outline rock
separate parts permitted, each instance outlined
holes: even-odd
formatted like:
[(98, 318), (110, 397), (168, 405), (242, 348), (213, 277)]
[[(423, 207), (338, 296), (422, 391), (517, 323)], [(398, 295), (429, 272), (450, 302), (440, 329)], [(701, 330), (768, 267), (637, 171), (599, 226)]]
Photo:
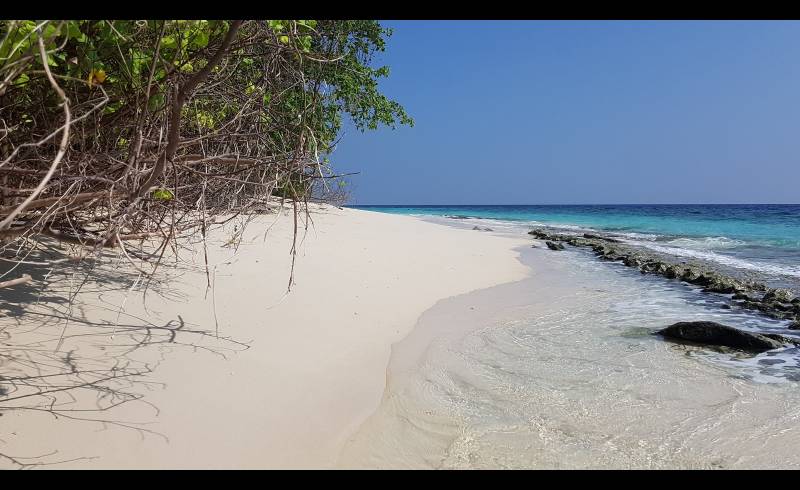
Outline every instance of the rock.
[(675, 265), (670, 265), (665, 269), (664, 276), (672, 279), (676, 278), (680, 278), (683, 272), (682, 267)]
[(724, 294), (737, 293), (743, 289), (743, 285), (737, 281), (731, 278), (714, 276), (712, 280), (705, 287), (704, 291), (722, 293)]
[(738, 304), (742, 307), (746, 309), (762, 310), (766, 307), (760, 303), (761, 302), (750, 300), (746, 300)]
[(746, 294), (741, 292), (735, 292), (732, 298), (732, 299), (737, 300), (742, 300), (751, 301), (754, 299), (752, 298)]
[(550, 241), (546, 241), (546, 246), (551, 250), (564, 250), (565, 247), (561, 244)]
[(657, 332), (664, 337), (689, 341), (694, 343), (729, 347), (756, 352), (761, 352), (783, 347), (783, 342), (761, 334), (748, 332), (714, 322), (706, 321), (694, 321), (692, 322), (679, 322), (669, 326)]
[(481, 228), (477, 226), (475, 226), (471, 229), (474, 230), (481, 230)]
[(540, 230), (532, 230), (527, 233), (537, 238), (544, 239), (549, 239), (550, 237), (547, 233), (543, 232)]
[(655, 262), (653, 266), (652, 267), (653, 272), (654, 272), (660, 275), (664, 275), (667, 272), (668, 266), (662, 262)]
[(796, 346), (800, 346), (800, 339), (793, 338), (785, 336), (778, 334), (766, 333), (762, 333), (763, 336), (777, 341), (783, 344), (791, 344)]
[(486, 227), (485, 226), (484, 231), (493, 232), (493, 229)]
[(643, 263), (642, 263), (640, 267), (639, 268), (642, 273), (649, 273), (654, 272), (654, 269), (656, 265), (657, 264), (651, 261), (647, 261)]
[(638, 256), (634, 255), (630, 255), (623, 258), (623, 263), (627, 266), (634, 267), (638, 267), (643, 264), (641, 260)]
[(789, 303), (795, 298), (792, 292), (788, 290), (778, 288), (780, 289), (769, 289), (765, 294), (762, 299), (763, 302), (774, 301), (785, 303)]
[(589, 239), (603, 240), (606, 241), (614, 243), (620, 243), (620, 240), (619, 240), (612, 238), (589, 233), (584, 233), (583, 237)]
[(707, 286), (713, 283), (716, 277), (712, 274), (701, 272), (698, 276), (691, 281), (694, 284), (703, 286)]
[(795, 320), (795, 321), (791, 323), (788, 327), (788, 329), (793, 330), (800, 330), (800, 320)]
[(698, 279), (701, 275), (698, 271), (691, 267), (684, 267), (684, 268), (679, 277), (684, 281), (692, 283)]
[(737, 304), (742, 308), (761, 311), (760, 312), (764, 315), (777, 319), (788, 319), (793, 317), (793, 313), (782, 311), (774, 306), (777, 303), (764, 303), (756, 301), (744, 301)]
[(787, 312), (792, 311), (795, 309), (794, 305), (781, 303), (773, 301), (766, 303), (767, 307), (774, 310), (783, 311)]

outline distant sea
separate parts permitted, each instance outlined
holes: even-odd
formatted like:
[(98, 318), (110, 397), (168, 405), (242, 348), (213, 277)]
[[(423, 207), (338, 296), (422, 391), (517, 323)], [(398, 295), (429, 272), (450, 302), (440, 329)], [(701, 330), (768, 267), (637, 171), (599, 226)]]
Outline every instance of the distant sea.
[(715, 263), (725, 267), (753, 273), (769, 278), (768, 282), (791, 286), (800, 283), (800, 204), (778, 205), (774, 204), (710, 205), (508, 205), (398, 206), (384, 205), (352, 206), (353, 208), (391, 213), (432, 217), (454, 224), (461, 223), (465, 226), (475, 223), (502, 231), (523, 232), (541, 225), (579, 232), (598, 231), (611, 234), (629, 243), (690, 260), (698, 259)]

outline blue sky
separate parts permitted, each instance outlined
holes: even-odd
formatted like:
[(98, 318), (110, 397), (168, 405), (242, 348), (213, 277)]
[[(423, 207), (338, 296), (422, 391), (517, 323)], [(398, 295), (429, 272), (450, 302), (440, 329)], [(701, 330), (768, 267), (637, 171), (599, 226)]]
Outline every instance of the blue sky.
[(536, 21), (386, 21), (395, 31), (377, 62), (391, 66), (391, 76), (380, 84), (382, 91), (404, 105), (417, 124), (412, 128), (384, 129), (363, 134), (349, 127), (331, 159), (338, 170), (361, 172), (351, 180), (354, 204), (549, 204), (590, 203), (800, 203), (800, 22)]

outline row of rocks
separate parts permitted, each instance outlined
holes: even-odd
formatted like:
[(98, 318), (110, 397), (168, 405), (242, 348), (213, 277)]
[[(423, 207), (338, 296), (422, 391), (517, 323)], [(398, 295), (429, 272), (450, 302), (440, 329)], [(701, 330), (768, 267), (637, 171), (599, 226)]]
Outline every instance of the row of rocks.
[(642, 274), (654, 274), (703, 287), (703, 291), (724, 294), (732, 294), (730, 305), (759, 312), (771, 318), (793, 320), (790, 329), (800, 329), (800, 298), (796, 298), (791, 291), (784, 289), (773, 289), (754, 281), (733, 278), (702, 265), (684, 262), (672, 261), (659, 254), (650, 253), (640, 248), (623, 243), (616, 239), (595, 234), (586, 233), (581, 236), (564, 234), (536, 229), (528, 233), (534, 237), (545, 241), (548, 248), (552, 250), (564, 250), (562, 242), (578, 247), (589, 247), (602, 260), (622, 262), (625, 266), (637, 268)]

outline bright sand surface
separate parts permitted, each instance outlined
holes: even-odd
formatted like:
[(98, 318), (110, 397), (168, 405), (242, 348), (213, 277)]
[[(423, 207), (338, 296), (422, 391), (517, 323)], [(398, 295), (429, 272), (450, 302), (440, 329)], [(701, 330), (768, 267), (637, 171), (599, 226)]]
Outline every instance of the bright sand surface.
[[(299, 245), (292, 292), (284, 296), (289, 273), (292, 221), (290, 213), (266, 216), (251, 223), (237, 252), (222, 246), (231, 230), (213, 236), (208, 251), (215, 288), (209, 293), (204, 271), (165, 269), (144, 297), (132, 274), (117, 288), (89, 281), (70, 303), (56, 301), (70, 292), (63, 282), (46, 287), (43, 305), (22, 305), (27, 313), (0, 321), (9, 337), (6, 346), (25, 343), (53, 351), (64, 333), (60, 350), (74, 350), (78, 359), (107, 358), (126, 337), (114, 331), (113, 324), (177, 325), (178, 318), (190, 329), (215, 331), (249, 345), (248, 350), (210, 338), (177, 337), (217, 350), (233, 347), (224, 357), (207, 350), (166, 343), (140, 349), (127, 356), (154, 366), (153, 372), (137, 378), (126, 391), (145, 396), (99, 413), (65, 412), (75, 416), (121, 423), (127, 426), (53, 416), (42, 410), (5, 410), (0, 418), (0, 453), (20, 457), (52, 454), (35, 461), (72, 461), (45, 467), (58, 468), (322, 468), (334, 466), (346, 440), (378, 407), (384, 390), (391, 347), (412, 332), (418, 317), (441, 299), (524, 278), (530, 270), (519, 262), (515, 248), (526, 243), (525, 237), (509, 238), (478, 231), (456, 229), (422, 221), (418, 218), (328, 207), (315, 207), (308, 233)], [(65, 408), (87, 408), (97, 396), (92, 391)], [(70, 307), (77, 322), (35, 313), (45, 311), (67, 312)], [(203, 264), (202, 246), (196, 244), (192, 253), (196, 264)], [(0, 457), (0, 468), (10, 463)]]

